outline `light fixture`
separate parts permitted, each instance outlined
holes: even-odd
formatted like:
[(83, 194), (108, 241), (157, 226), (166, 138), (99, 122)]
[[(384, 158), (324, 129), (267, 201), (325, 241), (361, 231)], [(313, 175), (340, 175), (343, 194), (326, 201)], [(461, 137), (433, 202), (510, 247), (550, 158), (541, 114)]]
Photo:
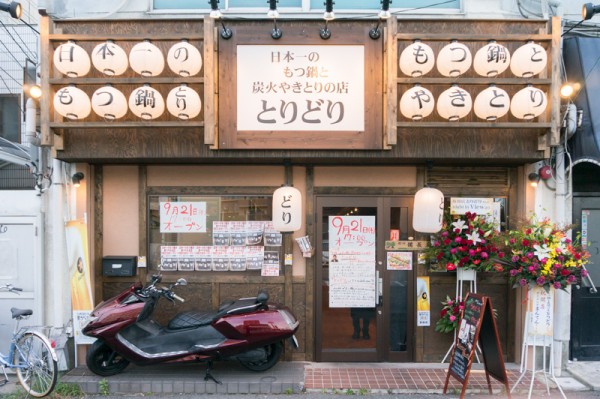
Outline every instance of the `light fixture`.
[(300, 191), (292, 186), (284, 185), (273, 192), (272, 203), (272, 220), (273, 228), (280, 232), (292, 232), (297, 231), (301, 228), (302, 222), (302, 195)]
[(0, 10), (3, 11), (8, 12), (11, 16), (11, 17), (16, 19), (20, 19), (22, 15), (22, 7), (20, 3), (12, 1), (10, 4), (0, 3)]
[(418, 232), (427, 233), (436, 233), (440, 231), (443, 225), (444, 197), (443, 193), (439, 190), (431, 187), (425, 187), (417, 191), (414, 197), (413, 214), (413, 229)]
[(575, 90), (574, 86), (570, 83), (569, 82), (565, 82), (561, 87), (560, 92), (561, 97), (566, 98), (571, 98), (575, 91)]
[(325, 27), (321, 28), (319, 34), (322, 40), (328, 40), (331, 36), (331, 32), (328, 27), (328, 22), (334, 19), (335, 17), (333, 10), (333, 4), (334, 4), (333, 0), (326, 0), (324, 4), (325, 6), (325, 11), (323, 17), (325, 21)]
[(40, 99), (42, 95), (42, 90), (40, 86), (36, 84), (32, 84), (34, 85), (30, 85), (27, 89), (28, 92), (30, 97), (36, 100)]
[(537, 173), (533, 172), (528, 175), (528, 180), (530, 181), (530, 185), (533, 187), (537, 187), (540, 177)]
[(269, 0), (269, 10), (266, 17), (274, 19), (273, 20), (274, 26), (271, 32), (271, 37), (276, 40), (281, 38), (282, 37), (282, 33), (281, 29), (279, 29), (277, 25), (276, 20), (279, 16), (279, 14), (277, 10), (277, 6), (278, 0)]
[(381, 0), (382, 7), (379, 13), (379, 19), (376, 26), (369, 31), (369, 37), (374, 40), (379, 39), (381, 35), (381, 31), (379, 27), (381, 20), (386, 20), (390, 18), (391, 14), (389, 11), (389, 6), (392, 1), (390, 0)]
[(600, 12), (600, 5), (594, 5), (591, 3), (587, 3), (582, 6), (582, 19), (584, 20), (588, 20), (592, 18), (595, 14)]
[(218, 6), (220, 0), (210, 0), (209, 3), (211, 7), (210, 18), (217, 20), (220, 20), (222, 27), (221, 33), (220, 34), (223, 39), (228, 40), (233, 36), (231, 29), (227, 28), (224, 24), (222, 20), (222, 14)]
[(84, 179), (84, 174), (81, 172), (76, 172), (76, 173), (72, 175), (72, 180), (73, 186), (77, 188), (80, 187), (81, 181), (82, 180)]

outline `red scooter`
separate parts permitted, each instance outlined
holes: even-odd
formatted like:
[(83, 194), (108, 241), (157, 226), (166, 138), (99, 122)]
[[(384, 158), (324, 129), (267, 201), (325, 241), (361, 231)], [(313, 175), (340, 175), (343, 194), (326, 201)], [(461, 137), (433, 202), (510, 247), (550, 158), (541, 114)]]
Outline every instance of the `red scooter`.
[(235, 359), (248, 369), (255, 371), (265, 371), (277, 364), (283, 349), (283, 341), (288, 338), (296, 348), (298, 343), (294, 335), (300, 324), (288, 308), (267, 303), (269, 297), (266, 292), (260, 292), (257, 297), (240, 299), (222, 304), (217, 311), (202, 311), (196, 310), (179, 313), (164, 326), (150, 318), (160, 297), (172, 301), (185, 301), (173, 292), (174, 287), (188, 285), (183, 277), (170, 287), (156, 287), (161, 280), (161, 275), (153, 275), (150, 283), (145, 288), (139, 282), (117, 296), (99, 304), (90, 315), (90, 319), (81, 332), (86, 336), (98, 338), (90, 347), (86, 359), (88, 369), (101, 376), (109, 376), (122, 372), (130, 362), (139, 365), (196, 361), (208, 362), (205, 378), (220, 383), (211, 375), (212, 361), (222, 359)]

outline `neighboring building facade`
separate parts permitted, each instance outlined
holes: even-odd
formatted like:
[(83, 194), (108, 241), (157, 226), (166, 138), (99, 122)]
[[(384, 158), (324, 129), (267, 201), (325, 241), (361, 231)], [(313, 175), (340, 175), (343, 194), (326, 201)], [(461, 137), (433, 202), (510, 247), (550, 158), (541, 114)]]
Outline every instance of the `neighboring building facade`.
[[(413, 194), (424, 185), (436, 185), (447, 198), (484, 198), (499, 204), (502, 227), (548, 203), (561, 210), (568, 202), (541, 188), (536, 193), (528, 184), (527, 175), (561, 146), (559, 84), (561, 22), (539, 6), (540, 18), (523, 19), (516, 6), (497, 1), (455, 1), (438, 8), (417, 9), (427, 2), (413, 1), (415, 10), (391, 8), (394, 17), (380, 24), (380, 39), (368, 35), (377, 25), (378, 2), (336, 1), (336, 19), (325, 24), (322, 1), (280, 0), (277, 24), (265, 17), (266, 5), (229, 1), (222, 23), (208, 18), (209, 5), (196, 6), (194, 2), (155, 2), (138, 1), (115, 4), (65, 1), (48, 2), (44, 8), (51, 18), (42, 18), (42, 87), (49, 96), (41, 103), (41, 146), (51, 147), (56, 158), (71, 165), (63, 175), (66, 184), (76, 168), (85, 175), (81, 189), (64, 197), (70, 219), (85, 219), (88, 225), (90, 258), (96, 303), (162, 268), (166, 282), (185, 276), (190, 283), (180, 294), (190, 300), (183, 306), (215, 307), (224, 300), (251, 295), (266, 287), (274, 300), (290, 306), (302, 323), (298, 334), (300, 349), (285, 351), (287, 360), (421, 362), (442, 360), (453, 338), (433, 332), (442, 299), (455, 292), (455, 276), (419, 263), (416, 248), (429, 237), (412, 231)], [(544, 70), (527, 80), (505, 72), (494, 78), (483, 77), (471, 67), (461, 76), (445, 76), (435, 68), (422, 78), (412, 77), (398, 65), (404, 50), (418, 40), (429, 45), (436, 57), (453, 38), (466, 45), (472, 54), (494, 39), (512, 53), (531, 39), (543, 46), (549, 62)], [(456, 123), (440, 109), (420, 121), (406, 117), (401, 97), (412, 89), (420, 101), (418, 86), (428, 89), (435, 100), (456, 83), (474, 99), (492, 83), (505, 90), (511, 98), (529, 83), (544, 92), (548, 105), (543, 113), (525, 122), (509, 113), (490, 124), (471, 111)], [(375, 283), (365, 291), (374, 297), (373, 308), (330, 286), (339, 275), (330, 264), (334, 255), (356, 256), (354, 247), (344, 254), (339, 244), (338, 223), (363, 223), (372, 247), (366, 255), (374, 265), (368, 276), (353, 274), (355, 284)], [(490, 296), (499, 314), (498, 327), (504, 353), (509, 361), (519, 361), (523, 294), (512, 289), (504, 278), (491, 274), (480, 276), (477, 291)], [(302, 192), (302, 229), (282, 236), (270, 231), (255, 243), (250, 238), (273, 218), (272, 193), (283, 184), (292, 184)], [(430, 278), (431, 327), (417, 325), (416, 319), (417, 276)], [(106, 275), (103, 263), (110, 257), (134, 258), (144, 263), (133, 276)], [(198, 73), (182, 73), (175, 52), (184, 40), (202, 55)], [(164, 223), (172, 206), (198, 206), (202, 216), (179, 228)], [(107, 40), (124, 49), (126, 62), (123, 73), (104, 72), (94, 55), (118, 52)], [(137, 60), (131, 49), (147, 40), (161, 49), (162, 70), (152, 70), (160, 61)], [(388, 264), (390, 240), (396, 251), (411, 254), (411, 270), (396, 270)], [(75, 93), (70, 84), (83, 91), (95, 109), (61, 109)], [(88, 57), (93, 64), (84, 73), (68, 74), (57, 52), (76, 64)], [(369, 321), (367, 340), (353, 338), (353, 317), (360, 313)], [(196, 98), (186, 90), (198, 93), (202, 104), (198, 114), (180, 115), (182, 100), (191, 107)], [(294, 240), (307, 235), (315, 251), (305, 258)], [(125, 103), (103, 113), (101, 106), (117, 96), (112, 87), (124, 94)], [(283, 81), (272, 82), (272, 63), (287, 63)], [(569, 343), (569, 331), (557, 337), (559, 352)], [(161, 97), (166, 100), (164, 112), (153, 118)], [(270, 37), (274, 26), (284, 32), (281, 40)], [(304, 77), (305, 72), (314, 73), (318, 87)], [(323, 40), (318, 33), (328, 28), (332, 37)], [(288, 57), (295, 50), (306, 63)], [(569, 312), (561, 312), (557, 320), (569, 320)], [(79, 54), (68, 41), (73, 40), (84, 52)], [(234, 34), (227, 40), (221, 33), (227, 28)], [(307, 90), (326, 92), (320, 98)], [(244, 246), (235, 238), (245, 236)]]

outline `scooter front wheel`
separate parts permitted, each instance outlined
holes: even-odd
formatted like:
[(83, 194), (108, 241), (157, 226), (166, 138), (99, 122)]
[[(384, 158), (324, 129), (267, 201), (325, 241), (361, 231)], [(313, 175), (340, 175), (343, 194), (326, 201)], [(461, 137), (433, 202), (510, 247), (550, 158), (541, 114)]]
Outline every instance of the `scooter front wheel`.
[(266, 352), (266, 356), (264, 359), (251, 361), (249, 360), (239, 360), (242, 365), (246, 368), (253, 371), (265, 371), (271, 368), (278, 362), (283, 350), (282, 344), (280, 342), (268, 345), (263, 348)]
[(102, 340), (96, 340), (89, 349), (86, 358), (86, 363), (89, 369), (96, 374), (102, 376), (111, 376), (120, 373), (129, 365), (129, 361), (116, 352), (111, 348)]

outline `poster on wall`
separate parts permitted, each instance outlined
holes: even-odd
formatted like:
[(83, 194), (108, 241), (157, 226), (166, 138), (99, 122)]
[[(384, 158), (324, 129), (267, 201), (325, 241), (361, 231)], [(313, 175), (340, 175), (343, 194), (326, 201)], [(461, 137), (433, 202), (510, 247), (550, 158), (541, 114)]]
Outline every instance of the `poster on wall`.
[(554, 294), (555, 290), (552, 289), (547, 291), (542, 287), (535, 287), (529, 290), (529, 294), (527, 312), (529, 319), (528, 330), (528, 335), (531, 337), (549, 337), (553, 335)]
[(412, 270), (412, 264), (413, 252), (387, 252), (387, 270)]
[(75, 341), (77, 345), (93, 343), (95, 339), (85, 336), (81, 333), (81, 329), (85, 324), (94, 306), (91, 284), (91, 280), (89, 262), (89, 253), (87, 241), (87, 225), (82, 221), (69, 221), (66, 225), (67, 260), (69, 265), (69, 270), (71, 294), (71, 303), (73, 314), (73, 321)]
[(417, 326), (430, 326), (430, 291), (429, 276), (418, 276), (417, 279)]
[(202, 233), (206, 232), (206, 202), (176, 202), (166, 201), (159, 203), (160, 229), (160, 233)]
[(329, 307), (334, 308), (373, 308), (376, 303), (376, 277), (375, 273), (376, 251), (376, 229), (374, 216), (330, 216), (328, 221), (329, 241)]

